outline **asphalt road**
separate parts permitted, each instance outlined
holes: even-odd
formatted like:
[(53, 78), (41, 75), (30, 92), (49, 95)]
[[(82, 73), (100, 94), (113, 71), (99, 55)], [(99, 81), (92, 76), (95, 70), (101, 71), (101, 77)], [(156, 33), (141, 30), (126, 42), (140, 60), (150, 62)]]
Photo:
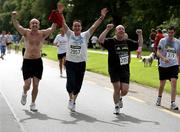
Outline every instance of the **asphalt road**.
[[(60, 78), (59, 74), (58, 63), (44, 59), (43, 58), (44, 66), (43, 78), (40, 83), (38, 96), (36, 104), (37, 104), (38, 112), (34, 113), (29, 111), (29, 106), (31, 102), (31, 91), (29, 91), (27, 104), (23, 107), (20, 102), (22, 92), (23, 80), (21, 70), (22, 56), (13, 53), (5, 55), (5, 60), (0, 60), (0, 128), (0, 132), (56, 132), (120, 132), (158, 132), (162, 131), (169, 132), (178, 132), (180, 128), (180, 113), (178, 110), (177, 112), (169, 110), (169, 94), (164, 94), (163, 101), (163, 107), (156, 107), (154, 104), (157, 90), (152, 89), (148, 89), (143, 86), (132, 83), (130, 85), (130, 90), (129, 95), (124, 98), (124, 107), (121, 111), (121, 114), (117, 116), (113, 114), (114, 107), (112, 97), (112, 87), (109, 81), (108, 77), (101, 76), (93, 73), (86, 72), (85, 79), (80, 93), (76, 103), (77, 104), (76, 113), (72, 113), (67, 109), (68, 99), (68, 95), (65, 88), (66, 84), (66, 78)], [(179, 104), (179, 96), (177, 100)]]

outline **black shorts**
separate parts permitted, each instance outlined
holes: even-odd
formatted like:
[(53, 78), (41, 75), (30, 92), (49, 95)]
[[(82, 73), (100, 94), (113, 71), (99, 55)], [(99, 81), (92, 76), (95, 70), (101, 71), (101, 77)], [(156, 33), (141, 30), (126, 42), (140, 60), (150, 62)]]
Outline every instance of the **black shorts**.
[(158, 68), (159, 74), (159, 80), (170, 80), (172, 78), (177, 78), (178, 80), (178, 74), (179, 68), (176, 64), (176, 66), (166, 67), (160, 67)]
[(74, 93), (72, 94), (77, 95), (80, 91), (82, 84), (83, 80), (86, 67), (86, 63), (85, 62), (73, 63), (75, 62), (66, 61), (66, 69), (67, 79), (66, 88), (69, 94), (70, 93)]
[(121, 82), (129, 84), (130, 77), (129, 66), (130, 65), (123, 65), (125, 66), (113, 67), (109, 67), (109, 71), (110, 79), (112, 83), (120, 81)]
[(23, 64), (22, 69), (24, 81), (25, 80), (29, 78), (36, 77), (39, 79), (43, 78), (42, 77), (43, 67), (42, 59), (40, 58), (36, 59), (23, 59)]
[(9, 42), (5, 44), (8, 46), (12, 44), (13, 43)]
[(59, 60), (66, 56), (66, 53), (61, 53), (63, 54), (57, 54), (58, 60)]
[(24, 56), (25, 50), (25, 48), (22, 48), (22, 56)]

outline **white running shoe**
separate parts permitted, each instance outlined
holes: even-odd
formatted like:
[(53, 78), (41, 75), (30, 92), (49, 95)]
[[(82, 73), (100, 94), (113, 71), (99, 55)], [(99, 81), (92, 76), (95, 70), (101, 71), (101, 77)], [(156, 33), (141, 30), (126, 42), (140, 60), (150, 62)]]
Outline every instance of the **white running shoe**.
[(37, 109), (35, 103), (31, 103), (30, 108), (31, 111), (36, 112), (39, 110)]
[(119, 102), (116, 104), (115, 105), (114, 114), (119, 115), (120, 111), (120, 109)]
[(114, 114), (119, 115), (120, 111), (120, 107), (119, 106), (115, 106)]
[(179, 110), (179, 109), (175, 102), (172, 102), (171, 105), (171, 109), (174, 110)]
[(156, 106), (161, 106), (161, 97), (158, 97), (156, 102)]
[(68, 110), (69, 109), (73, 112), (75, 112), (75, 103), (73, 101), (69, 100), (68, 106)]
[(22, 93), (24, 94), (22, 94), (21, 103), (23, 105), (25, 105), (27, 101), (27, 94)]
[(123, 102), (121, 97), (119, 100), (119, 108), (123, 108)]

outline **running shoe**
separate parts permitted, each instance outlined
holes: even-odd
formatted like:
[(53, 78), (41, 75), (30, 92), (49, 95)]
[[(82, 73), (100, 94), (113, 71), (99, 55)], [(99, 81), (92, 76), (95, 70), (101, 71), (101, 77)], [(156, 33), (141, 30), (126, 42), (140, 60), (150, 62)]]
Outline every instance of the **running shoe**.
[(171, 105), (171, 109), (174, 110), (179, 110), (179, 109), (175, 102), (172, 102)]
[(156, 106), (161, 106), (161, 97), (158, 97), (156, 102)]
[(120, 111), (120, 107), (119, 106), (115, 106), (114, 113), (114, 114), (119, 115)]
[(27, 95), (23, 93), (22, 95), (21, 102), (22, 105), (25, 105), (27, 101)]
[(30, 108), (31, 111), (36, 112), (39, 110), (37, 109), (35, 103), (31, 103)]
[(69, 100), (68, 107), (68, 109), (72, 111), (73, 112), (75, 112), (75, 103), (73, 101)]

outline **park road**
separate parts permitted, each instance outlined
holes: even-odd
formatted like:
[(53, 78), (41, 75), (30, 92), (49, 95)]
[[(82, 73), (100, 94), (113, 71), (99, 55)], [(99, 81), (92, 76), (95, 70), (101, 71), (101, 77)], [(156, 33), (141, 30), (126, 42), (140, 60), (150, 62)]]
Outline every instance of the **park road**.
[[(28, 110), (31, 102), (31, 91), (29, 91), (26, 105), (22, 106), (20, 102), (22, 92), (23, 80), (21, 71), (22, 61), (22, 55), (12, 53), (6, 55), (4, 60), (0, 60), (0, 106), (9, 106), (7, 107), (1, 107), (0, 111), (1, 115), (8, 115), (5, 117), (0, 116), (0, 132), (12, 132), (11, 130), (26, 132), (92, 132), (133, 132), (131, 131), (140, 132), (159, 132), (163, 131), (168, 132), (178, 132), (180, 128), (180, 113), (178, 110), (177, 112), (169, 110), (169, 102), (170, 94), (165, 94), (163, 98), (163, 107), (155, 107), (155, 103), (157, 92), (156, 90), (132, 83), (130, 85), (130, 93), (123, 99), (124, 103), (124, 107), (121, 111), (121, 115), (114, 115), (113, 113), (114, 107), (112, 97), (112, 87), (109, 81), (109, 78), (94, 73), (86, 72), (85, 79), (83, 83), (82, 89), (76, 102), (77, 106), (75, 113), (71, 113), (67, 108), (68, 100), (68, 95), (66, 91), (66, 78), (60, 78), (58, 66), (57, 62), (54, 62), (43, 58), (44, 69), (43, 76), (39, 88), (39, 92), (36, 103), (39, 111), (34, 113)], [(14, 125), (9, 125), (8, 122), (10, 122)], [(178, 96), (177, 102), (180, 103)]]

